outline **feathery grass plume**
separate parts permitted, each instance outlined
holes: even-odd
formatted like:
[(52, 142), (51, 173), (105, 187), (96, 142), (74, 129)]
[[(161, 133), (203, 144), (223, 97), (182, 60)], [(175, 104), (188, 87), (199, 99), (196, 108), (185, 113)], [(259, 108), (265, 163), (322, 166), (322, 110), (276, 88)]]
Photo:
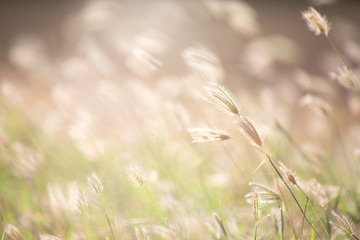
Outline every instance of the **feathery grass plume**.
[(87, 204), (84, 193), (79, 188), (77, 195), (76, 206), (76, 210), (81, 213), (84, 213), (85, 208)]
[(145, 227), (144, 226), (140, 228), (136, 227), (134, 227), (135, 236), (137, 240), (146, 240), (153, 239), (152, 235), (151, 237), (151, 232)]
[(163, 238), (168, 239), (174, 239), (176, 238), (176, 234), (175, 231), (172, 230), (166, 227), (165, 227), (158, 225), (152, 225), (151, 228), (152, 232), (157, 235)]
[(92, 173), (91, 175), (87, 176), (87, 180), (91, 190), (97, 194), (100, 194), (103, 190), (104, 188), (101, 179), (95, 174), (97, 173)]
[(286, 165), (279, 161), (278, 164), (279, 164), (279, 168), (285, 175), (288, 181), (293, 184), (297, 186), (298, 184), (297, 182), (297, 178), (296, 173), (286, 166)]
[(354, 237), (357, 239), (358, 239), (355, 235), (355, 226), (353, 222), (349, 217), (338, 211), (337, 212), (333, 210), (331, 213), (332, 217), (332, 219), (330, 222), (330, 223), (332, 227), (337, 229), (340, 233), (344, 233), (348, 235), (349, 236)]
[(341, 67), (339, 67), (336, 72), (332, 72), (330, 73), (330, 77), (334, 80), (338, 81), (341, 85), (348, 88), (356, 86), (355, 85), (355, 84), (353, 76), (350, 70), (345, 66)]
[(162, 67), (162, 63), (157, 59), (146, 51), (142, 49), (138, 48), (137, 48), (133, 50), (132, 54), (129, 55), (126, 61), (126, 64), (129, 69), (130, 70), (135, 74), (141, 77), (148, 77), (155, 73), (158, 69)]
[(252, 123), (246, 118), (242, 116), (239, 116), (239, 120), (236, 121), (236, 122), (240, 127), (241, 132), (251, 141), (251, 143), (260, 147), (262, 147), (262, 141), (258, 133)]
[(6, 234), (11, 238), (9, 239), (16, 240), (21, 240), (22, 238), (22, 236), (18, 228), (15, 226), (11, 224), (8, 224), (5, 228), (5, 230)]
[(264, 203), (270, 203), (274, 201), (277, 201), (281, 199), (279, 194), (276, 191), (269, 188), (268, 187), (258, 183), (252, 182), (250, 182), (249, 185), (253, 187), (260, 196), (260, 197)]
[(313, 179), (308, 182), (307, 183), (307, 188), (311, 195), (315, 197), (318, 201), (320, 205), (323, 209), (326, 209), (328, 205), (329, 201), (325, 189), (314, 179)]
[(53, 235), (47, 234), (41, 234), (40, 236), (40, 240), (61, 240), (60, 238)]
[(300, 105), (304, 107), (307, 107), (316, 114), (321, 117), (327, 117), (331, 114), (332, 110), (331, 105), (323, 99), (319, 97), (308, 94), (306, 95), (300, 99)]
[(257, 223), (259, 219), (261, 214), (261, 210), (263, 202), (259, 193), (254, 191), (255, 192), (251, 192), (246, 195), (245, 195), (247, 203), (251, 205), (253, 209), (253, 214), (255, 222)]
[(189, 128), (188, 131), (190, 133), (192, 140), (192, 142), (202, 143), (207, 142), (213, 142), (229, 140), (231, 138), (229, 134), (223, 131), (218, 130), (214, 130), (206, 128)]
[(127, 168), (127, 173), (128, 179), (136, 185), (141, 186), (145, 184), (145, 176), (143, 171), (141, 165), (137, 163), (132, 163), (134, 164), (130, 164)]
[(201, 74), (208, 79), (212, 81), (218, 81), (223, 79), (225, 74), (220, 62), (220, 61), (216, 55), (208, 49), (203, 47), (189, 47), (182, 52), (182, 56), (184, 59), (187, 65)]
[(322, 32), (327, 37), (331, 27), (327, 20), (326, 16), (321, 16), (313, 7), (309, 7), (307, 11), (302, 12), (302, 16), (305, 20), (308, 26), (309, 30), (314, 32), (317, 36), (321, 34)]
[(209, 98), (205, 98), (206, 101), (212, 104), (220, 111), (222, 111), (230, 115), (239, 115), (240, 117), (240, 107), (235, 99), (231, 93), (226, 89), (222, 86), (214, 83), (212, 88), (206, 88), (208, 92), (209, 92), (211, 96)]

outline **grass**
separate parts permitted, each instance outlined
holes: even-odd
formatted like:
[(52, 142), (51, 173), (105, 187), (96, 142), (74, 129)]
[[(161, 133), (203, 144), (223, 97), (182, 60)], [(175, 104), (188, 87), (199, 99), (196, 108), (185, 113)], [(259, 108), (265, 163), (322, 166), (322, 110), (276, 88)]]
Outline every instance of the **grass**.
[[(346, 89), (341, 89), (328, 81), (324, 83), (339, 95), (319, 91), (309, 92), (303, 89), (289, 88), (293, 101), (286, 101), (286, 94), (270, 84), (263, 83), (268, 90), (258, 94), (259, 88), (234, 81), (220, 79), (226, 72), (217, 56), (206, 48), (188, 47), (185, 55), (191, 72), (179, 83), (165, 78), (165, 95), (161, 87), (149, 87), (147, 82), (135, 80), (121, 84), (101, 82), (100, 86), (108, 86), (100, 99), (106, 103), (81, 102), (81, 97), (59, 101), (60, 95), (50, 97), (41, 104), (45, 112), (9, 93), (9, 82), (1, 82), (0, 117), (0, 224), (3, 240), (12, 239), (57, 240), (94, 239), (224, 239), (228, 240), (245, 239), (359, 239), (358, 229), (360, 209), (359, 199), (360, 165), (353, 152), (358, 147), (359, 113), (353, 113), (343, 102), (346, 95), (357, 94), (359, 89), (356, 76), (332, 40), (327, 20), (313, 9), (303, 15), (312, 31), (327, 38), (334, 53), (352, 76)], [(131, 57), (129, 71), (139, 70), (142, 80), (150, 80), (157, 71), (172, 76), (151, 51), (141, 50), (143, 54)], [(219, 8), (231, 15), (238, 11), (251, 8), (240, 4), (227, 6), (227, 2), (214, 1), (210, 9)], [(25, 92), (15, 84), (10, 86), (25, 99), (32, 91)], [(69, 83), (70, 95), (87, 91)], [(178, 88), (181, 94), (169, 95), (170, 88)], [(48, 85), (50, 91), (60, 91), (55, 85)], [(300, 105), (302, 96), (306, 96), (306, 104)], [(43, 97), (31, 95), (34, 102)], [(310, 141), (312, 151), (303, 145)], [(43, 78), (55, 76), (45, 72)], [(213, 80), (222, 81), (226, 88)], [(201, 77), (212, 76), (210, 81)], [(57, 113), (53, 120), (50, 113)], [(234, 28), (235, 21), (229, 24)]]

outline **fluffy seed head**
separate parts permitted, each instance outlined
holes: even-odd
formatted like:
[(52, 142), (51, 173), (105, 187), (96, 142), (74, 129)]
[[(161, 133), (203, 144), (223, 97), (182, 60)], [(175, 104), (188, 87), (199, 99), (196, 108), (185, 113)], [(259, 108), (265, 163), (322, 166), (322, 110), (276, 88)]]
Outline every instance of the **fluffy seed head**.
[(84, 191), (79, 190), (77, 195), (76, 206), (76, 210), (81, 213), (84, 213), (84, 210), (87, 204), (84, 193), (82, 192)]
[(45, 234), (41, 234), (40, 236), (40, 240), (61, 240), (60, 238), (53, 235)]
[(187, 130), (190, 134), (192, 139), (192, 142), (196, 142), (200, 143), (207, 142), (213, 142), (229, 140), (231, 138), (229, 134), (223, 131), (218, 130), (214, 130), (205, 128), (191, 128)]
[(136, 227), (134, 228), (135, 234), (137, 240), (145, 240), (152, 239), (151, 234), (151, 233), (147, 227), (144, 226), (140, 228)]
[(262, 141), (258, 133), (252, 123), (246, 118), (242, 116), (240, 116), (238, 121), (236, 121), (236, 122), (240, 127), (241, 132), (251, 141), (251, 143), (260, 147), (262, 147)]
[(103, 190), (104, 188), (101, 179), (95, 174), (97, 173), (92, 173), (91, 175), (87, 176), (87, 180), (91, 190), (93, 190), (96, 194), (100, 194)]
[(299, 185), (297, 184), (297, 180), (296, 173), (289, 168), (284, 164), (281, 162), (277, 162), (279, 163), (279, 167), (281, 171), (285, 174), (286, 177), (289, 182), (295, 185)]
[(300, 101), (300, 105), (306, 107), (307, 107), (316, 114), (321, 117), (327, 117), (331, 114), (332, 110), (331, 106), (328, 102), (321, 98), (308, 94), (309, 95), (305, 95)]
[(316, 35), (320, 35), (322, 32), (327, 37), (330, 30), (330, 25), (327, 20), (326, 16), (321, 16), (313, 7), (309, 7), (307, 11), (302, 12), (302, 16), (305, 20), (308, 26), (309, 30), (314, 32), (315, 34)]
[(279, 194), (275, 191), (261, 184), (253, 182), (250, 182), (249, 185), (253, 187), (256, 192), (260, 195), (260, 197), (264, 203), (270, 203), (281, 199)]
[(255, 222), (257, 222), (258, 221), (260, 217), (262, 204), (262, 200), (260, 194), (257, 192), (250, 192), (244, 197), (246, 197), (246, 201), (251, 205), (253, 209), (253, 213)]
[(136, 185), (141, 186), (145, 184), (145, 176), (143, 172), (140, 164), (130, 164), (127, 169), (127, 173), (128, 179), (134, 183)]
[(214, 105), (217, 109), (226, 113), (230, 115), (240, 115), (240, 108), (232, 94), (226, 89), (224, 87), (217, 84), (214, 84), (213, 88), (207, 88), (207, 89), (211, 96), (209, 98), (205, 98), (205, 100)]
[(325, 189), (314, 179), (313, 179), (307, 183), (307, 187), (309, 192), (317, 199), (321, 207), (325, 209), (327, 208), (329, 202)]
[(15, 226), (11, 224), (8, 224), (5, 229), (6, 234), (11, 238), (9, 239), (17, 240), (21, 240), (22, 238), (22, 236), (18, 228)]
[(354, 234), (355, 230), (355, 226), (351, 219), (347, 216), (340, 212), (333, 211), (331, 212), (332, 218), (332, 219), (330, 222), (331, 226), (339, 231), (340, 231), (350, 236), (351, 236)]
[(212, 81), (217, 81), (222, 80), (225, 74), (220, 62), (216, 55), (208, 49), (201, 47), (189, 47), (183, 51), (182, 55), (187, 65), (189, 65), (192, 69), (201, 74), (208, 79)]
[(163, 238), (168, 239), (175, 239), (176, 237), (176, 233), (172, 230), (166, 227), (165, 227), (158, 225), (152, 225), (151, 228), (152, 232), (157, 235)]
[(344, 67), (338, 68), (336, 72), (332, 72), (330, 73), (330, 77), (334, 80), (338, 81), (340, 84), (347, 88), (352, 87), (355, 85), (352, 73), (351, 72), (347, 67), (343, 66)]

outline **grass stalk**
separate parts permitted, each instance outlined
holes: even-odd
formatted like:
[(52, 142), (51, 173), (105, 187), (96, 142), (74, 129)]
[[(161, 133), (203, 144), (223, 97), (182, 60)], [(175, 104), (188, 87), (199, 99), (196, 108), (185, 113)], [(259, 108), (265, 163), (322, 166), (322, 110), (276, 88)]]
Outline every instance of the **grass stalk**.
[(116, 240), (114, 232), (111, 224), (110, 219), (108, 215), (104, 206), (103, 200), (102, 202), (101, 200), (100, 206), (102, 209), (107, 221), (108, 226), (110, 230), (113, 240)]
[[(289, 212), (287, 205), (279, 184), (275, 176), (273, 175), (275, 183), (276, 183), (278, 189), (283, 203), (288, 216), (289, 221), (292, 228), (293, 233), (295, 237), (296, 240), (297, 238), (296, 232), (295, 230), (292, 219)], [(283, 222), (283, 216), (281, 212), (281, 217), (282, 221), (281, 226), (281, 236), (283, 236), (284, 225)]]
[(5, 235), (6, 231), (5, 232), (6, 228), (5, 226), (4, 228), (1, 240), (4, 240)]
[(278, 208), (280, 209), (280, 225), (281, 223), (280, 227), (279, 238), (281, 240), (283, 240), (284, 230), (284, 222), (283, 211), (282, 207)]
[(273, 162), (271, 156), (264, 152), (263, 152), (267, 157), (270, 163), (276, 172), (279, 177), (285, 185), (288, 190), (290, 193), (292, 197), (295, 201), (297, 205), (304, 217), (307, 222), (315, 232), (317, 236), (321, 239), (322, 239), (320, 235), (306, 216), (303, 209), (302, 208), (296, 197), (290, 187), (284, 179), (282, 175), (277, 168)]
[(254, 240), (256, 240), (257, 236), (257, 225), (255, 222), (254, 235)]
[(303, 216), (301, 225), (300, 238), (303, 239), (303, 232), (305, 217), (306, 213), (309, 200), (309, 198), (306, 194), (298, 184), (296, 184), (297, 188), (301, 191), (306, 198), (306, 201), (304, 209), (304, 214)]

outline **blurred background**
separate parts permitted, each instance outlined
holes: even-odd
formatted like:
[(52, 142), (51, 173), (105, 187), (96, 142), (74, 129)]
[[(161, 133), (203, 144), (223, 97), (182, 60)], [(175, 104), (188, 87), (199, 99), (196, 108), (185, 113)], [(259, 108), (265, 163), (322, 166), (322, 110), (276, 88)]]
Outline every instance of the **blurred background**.
[[(70, 116), (55, 116), (60, 108), (68, 115), (88, 113), (99, 122), (112, 134), (126, 115), (129, 120), (135, 117), (136, 121), (151, 121), (152, 118), (140, 119), (141, 111), (162, 107), (169, 103), (185, 105), (192, 98), (184, 95), (189, 89), (187, 82), (191, 78), (198, 84), (203, 85), (212, 81), (217, 81), (232, 88), (246, 87), (253, 90), (255, 95), (266, 94), (266, 90), (284, 91), (276, 96), (290, 106), (305, 92), (310, 93), (314, 91), (331, 92), (332, 96), (342, 95), (337, 101), (343, 101), (345, 95), (353, 102), (352, 98), (330, 81), (329, 73), (342, 65), (326, 40), (320, 36), (316, 37), (309, 32), (300, 14), (312, 4), (330, 19), (332, 28), (331, 33), (334, 42), (340, 46), (340, 50), (348, 58), (356, 74), (360, 58), (358, 25), (360, 21), (358, 1), (342, 0), (294, 1), (290, 3), (286, 1), (252, 1), (156, 1), (2, 1), (0, 11), (1, 44), (0, 57), (1, 83), (6, 94), (12, 95), (29, 117), (36, 121), (45, 121), (42, 125), (62, 129)], [(206, 68), (191, 62), (195, 51), (200, 49), (200, 54), (213, 59), (218, 65)], [(158, 103), (151, 103), (144, 98), (141, 91), (161, 97)], [(126, 129), (117, 132), (123, 134), (133, 130)], [(201, 92), (202, 87), (198, 89), (192, 87), (191, 91)], [(317, 87), (309, 86), (317, 79)], [(31, 103), (31, 109), (26, 105)]]
[[(127, 218), (144, 214), (148, 217), (158, 216), (165, 212), (170, 220), (180, 216), (170, 212), (176, 208), (193, 209), (202, 206), (206, 213), (225, 207), (223, 217), (233, 219), (234, 235), (247, 236), (247, 230), (236, 225), (249, 211), (234, 217), (231, 210), (241, 208), (248, 187), (246, 183), (254, 179), (267, 179), (252, 173), (261, 161), (253, 161), (258, 155), (237, 142), (224, 145), (193, 145), (187, 132), (187, 128), (206, 127), (225, 130), (241, 138), (238, 128), (225, 116), (203, 100), (207, 94), (205, 88), (215, 82), (223, 85), (231, 91), (242, 107), (243, 113), (251, 119), (259, 130), (269, 151), (278, 151), (277, 156), (293, 166), (306, 179), (314, 177), (326, 185), (336, 185), (358, 191), (358, 185), (351, 181), (358, 169), (360, 137), (360, 96), (331, 78), (331, 73), (343, 65), (325, 37), (309, 31), (300, 13), (313, 5), (322, 15), (326, 15), (331, 25), (330, 37), (351, 67), (355, 76), (360, 77), (360, 0), (266, 1), (206, 0), (200, 1), (152, 0), (16, 1), (2, 0), (0, 4), (0, 72), (2, 147), (1, 175), (3, 182), (0, 189), (1, 217), (2, 226), (13, 223), (28, 231), (28, 235), (37, 240), (37, 232), (50, 232), (68, 239), (82, 239), (86, 228), (68, 223), (54, 210), (53, 189), (49, 185), (56, 183), (63, 187), (73, 180), (84, 186), (85, 176), (96, 170), (103, 179), (105, 188), (116, 190), (107, 194), (106, 200), (123, 239), (132, 239), (132, 231), (122, 233)], [(148, 171), (150, 188), (160, 205), (132, 202), (143, 193), (136, 193), (126, 181), (125, 167), (133, 161), (140, 162)], [(208, 239), (209, 235), (197, 233), (195, 219), (204, 216), (196, 210), (192, 220), (190, 210), (182, 215), (190, 221), (180, 226), (187, 230), (186, 236), (193, 239)], [(320, 103), (310, 100), (316, 108), (308, 108), (309, 94), (321, 98)], [(209, 192), (213, 199), (208, 204), (201, 205), (207, 195), (199, 189)], [(350, 214), (360, 204), (352, 203), (345, 210)], [(16, 205), (10, 200), (17, 195), (23, 196)], [(246, 166), (235, 169), (231, 159)], [(305, 152), (314, 162), (304, 158), (300, 149)], [(104, 229), (92, 235), (106, 236)], [(279, 123), (290, 137), (279, 131)], [(351, 216), (359, 220), (359, 214), (354, 212)], [(196, 176), (202, 170), (200, 184)], [(203, 186), (204, 182), (211, 186), (206, 191)], [(325, 165), (332, 168), (324, 173)], [(347, 166), (346, 159), (352, 159)]]

